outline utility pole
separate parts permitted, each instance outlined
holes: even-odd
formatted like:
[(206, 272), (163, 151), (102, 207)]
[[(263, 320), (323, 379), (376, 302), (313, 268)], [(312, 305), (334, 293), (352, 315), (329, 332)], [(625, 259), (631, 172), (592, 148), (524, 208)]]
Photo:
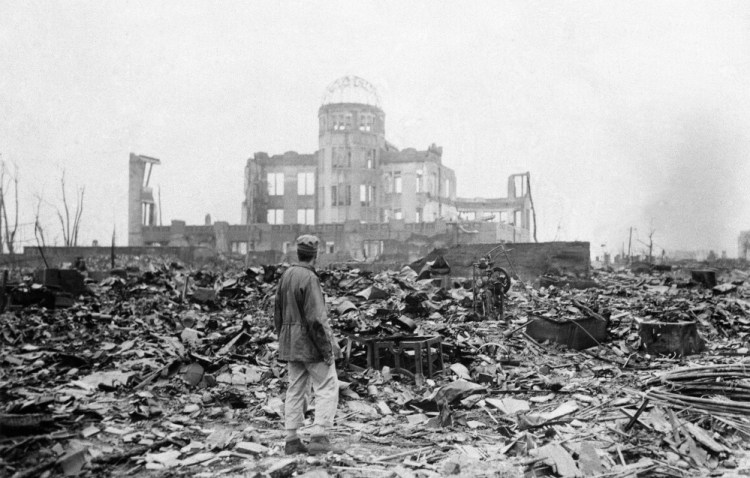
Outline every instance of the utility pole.
[(629, 265), (632, 261), (631, 251), (632, 239), (632, 233), (633, 229), (631, 225), (630, 229), (628, 245), (628, 263)]

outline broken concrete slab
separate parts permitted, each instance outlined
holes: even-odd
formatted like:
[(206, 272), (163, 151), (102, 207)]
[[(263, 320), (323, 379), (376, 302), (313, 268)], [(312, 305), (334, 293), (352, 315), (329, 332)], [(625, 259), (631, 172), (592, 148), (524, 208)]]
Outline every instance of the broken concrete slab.
[(87, 448), (72, 449), (58, 459), (58, 465), (62, 468), (64, 475), (69, 476), (78, 475), (86, 463), (86, 458)]
[(240, 442), (235, 445), (234, 449), (239, 453), (256, 456), (261, 455), (269, 451), (268, 447), (262, 445), (254, 442), (248, 442)]
[(564, 477), (579, 477), (583, 476), (577, 466), (576, 462), (567, 450), (557, 443), (550, 443), (530, 452), (532, 454), (544, 458), (545, 463), (552, 467), (553, 471), (559, 476)]
[(489, 405), (507, 415), (513, 415), (520, 412), (526, 412), (530, 410), (530, 405), (528, 401), (515, 399), (510, 397), (500, 399), (494, 398), (486, 398), (485, 402)]
[(717, 295), (726, 294), (737, 290), (737, 285), (730, 283), (722, 283), (712, 288), (713, 293)]

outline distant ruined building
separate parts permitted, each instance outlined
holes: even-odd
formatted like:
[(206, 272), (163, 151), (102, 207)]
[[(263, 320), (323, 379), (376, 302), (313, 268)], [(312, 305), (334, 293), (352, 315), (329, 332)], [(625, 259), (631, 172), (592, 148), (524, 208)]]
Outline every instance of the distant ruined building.
[(359, 77), (342, 77), (328, 87), (318, 113), (319, 149), (310, 155), (291, 152), (272, 156), (260, 151), (247, 160), (244, 177), (244, 197), (240, 226), (220, 222), (201, 226), (187, 226), (183, 221), (172, 221), (171, 226), (157, 226), (154, 222), (153, 196), (147, 184), (153, 158), (130, 154), (129, 245), (206, 246), (220, 253), (262, 254), (282, 257), (292, 251), (295, 237), (306, 232), (318, 235), (322, 242), (322, 259), (333, 261), (371, 261), (387, 258), (407, 260), (422, 256), (434, 248), (462, 244), (530, 241), (532, 207), (528, 173), (511, 175), (508, 180), (508, 198), (456, 198), (456, 174), (442, 162), (442, 148), (432, 145), (422, 152), (411, 148), (399, 150), (387, 141), (385, 135), (385, 115), (375, 88)]
[(750, 231), (742, 231), (739, 236), (738, 241), (738, 258), (741, 259), (750, 260)]

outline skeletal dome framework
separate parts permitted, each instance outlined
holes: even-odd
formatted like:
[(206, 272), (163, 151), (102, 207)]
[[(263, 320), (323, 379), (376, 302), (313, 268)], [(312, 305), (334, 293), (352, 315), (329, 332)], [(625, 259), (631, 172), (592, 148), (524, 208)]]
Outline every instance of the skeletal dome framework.
[(380, 98), (375, 87), (366, 80), (356, 76), (345, 76), (336, 80), (327, 87), (324, 93), (322, 101), (322, 105), (345, 103), (354, 103), (370, 105), (380, 108)]

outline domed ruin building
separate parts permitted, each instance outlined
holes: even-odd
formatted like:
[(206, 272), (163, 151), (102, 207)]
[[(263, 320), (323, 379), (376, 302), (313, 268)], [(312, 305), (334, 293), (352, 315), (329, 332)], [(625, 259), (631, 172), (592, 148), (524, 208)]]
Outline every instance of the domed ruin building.
[[(291, 152), (274, 155), (259, 151), (246, 161), (241, 225), (219, 224), (187, 227), (179, 221), (163, 227), (154, 226), (152, 213), (145, 224), (141, 217), (131, 217), (131, 245), (213, 243), (220, 252), (288, 254), (299, 234), (312, 233), (321, 237), (329, 260), (376, 260), (388, 256), (408, 261), (434, 248), (463, 243), (528, 242), (530, 238), (531, 203), (528, 188), (528, 173), (513, 175), (508, 179), (508, 198), (456, 198), (456, 172), (443, 164), (443, 149), (433, 144), (424, 150), (409, 148), (399, 150), (385, 139), (385, 115), (375, 86), (354, 75), (338, 79), (326, 88), (318, 114), (319, 138), (318, 151), (307, 154)], [(133, 181), (131, 154), (131, 191), (139, 188)], [(131, 211), (142, 210), (137, 204), (131, 204)]]

